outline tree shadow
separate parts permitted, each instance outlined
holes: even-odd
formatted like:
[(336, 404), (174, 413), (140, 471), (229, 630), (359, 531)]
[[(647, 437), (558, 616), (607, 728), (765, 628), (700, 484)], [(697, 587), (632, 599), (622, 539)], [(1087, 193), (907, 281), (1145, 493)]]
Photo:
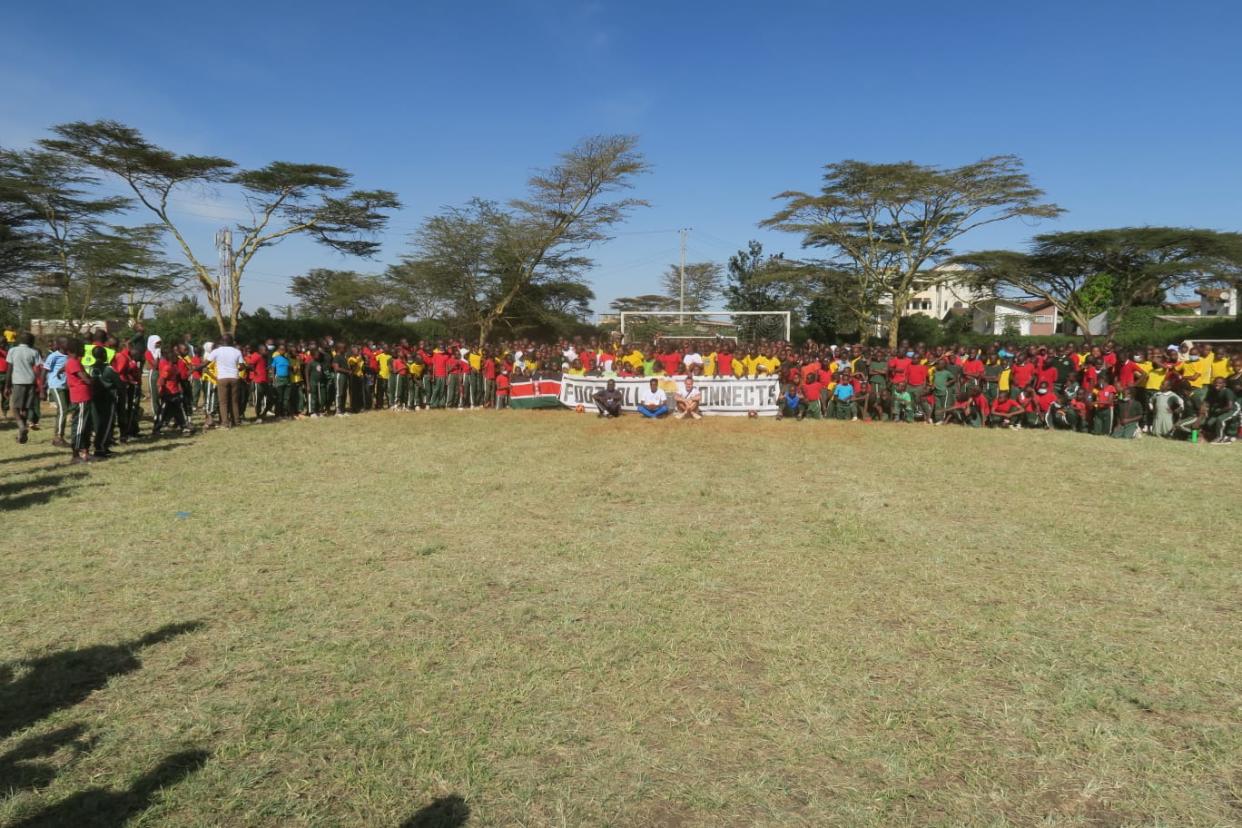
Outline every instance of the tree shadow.
[(67, 457), (67, 451), (48, 451), (30, 454), (20, 454), (12, 457), (0, 458), (0, 465), (44, 459), (60, 457)]
[(74, 794), (17, 823), (13, 828), (59, 828), (66, 826), (89, 828), (117, 828), (126, 824), (133, 816), (151, 806), (158, 794), (163, 790), (177, 784), (204, 766), (210, 755), (206, 750), (190, 750), (171, 755), (123, 791), (101, 788), (90, 788)]
[(456, 794), (451, 794), (437, 799), (420, 809), (400, 824), (399, 828), (459, 828), (468, 822), (471, 810), (462, 797)]
[(32, 506), (45, 504), (56, 498), (79, 492), (86, 488), (98, 487), (104, 484), (103, 483), (80, 483), (75, 485), (37, 491), (28, 492), (24, 494), (0, 500), (0, 513), (7, 511), (13, 511)]
[(144, 648), (196, 630), (204, 626), (200, 621), (167, 625), (137, 640), (116, 645), (99, 645), (64, 651), (0, 667), (0, 740), (24, 729), (59, 710), (76, 705), (107, 684), (112, 677), (132, 672), (142, 667), (137, 652)]
[(48, 763), (37, 763), (32, 760), (49, 758), (66, 747), (73, 751), (70, 763), (91, 750), (94, 745), (94, 739), (84, 739), (85, 726), (79, 723), (64, 727), (42, 735), (27, 738), (0, 757), (0, 797), (7, 797), (21, 790), (35, 790), (48, 786), (62, 769)]
[(152, 452), (172, 451), (178, 449), (187, 447), (194, 444), (193, 438), (178, 437), (170, 438), (163, 442), (136, 445), (132, 443), (114, 447), (113, 460), (122, 460), (127, 457)]
[[(71, 472), (53, 473), (23, 481), (16, 481), (0, 483), (0, 498), (4, 498), (32, 488), (41, 488), (51, 486), (58, 486), (68, 481), (85, 477), (85, 471), (76, 470)], [(5, 501), (0, 500), (0, 505)]]

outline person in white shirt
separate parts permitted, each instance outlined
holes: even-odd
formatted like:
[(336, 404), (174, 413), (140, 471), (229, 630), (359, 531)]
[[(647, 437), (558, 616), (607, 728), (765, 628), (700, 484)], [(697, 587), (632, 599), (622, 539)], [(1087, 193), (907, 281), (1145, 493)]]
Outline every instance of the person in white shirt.
[(683, 358), (683, 364), (686, 369), (686, 373), (690, 374), (694, 373), (694, 366), (697, 365), (701, 369), (704, 362), (702, 355), (696, 351), (688, 351)]
[(690, 415), (694, 419), (702, 419), (699, 409), (701, 400), (701, 392), (699, 388), (695, 387), (693, 377), (688, 376), (684, 381), (684, 389), (676, 395), (675, 401), (677, 410), (675, 416), (678, 420)]
[(659, 381), (655, 378), (651, 378), (649, 389), (641, 394), (638, 408), (639, 414), (648, 419), (657, 419), (668, 414), (667, 396), (663, 390), (659, 388)]
[(239, 380), (239, 368), (244, 362), (243, 354), (233, 344), (233, 338), (226, 334), (221, 337), (220, 343), (206, 359), (215, 364), (221, 421), (226, 429), (233, 427), (241, 422), (241, 390)]

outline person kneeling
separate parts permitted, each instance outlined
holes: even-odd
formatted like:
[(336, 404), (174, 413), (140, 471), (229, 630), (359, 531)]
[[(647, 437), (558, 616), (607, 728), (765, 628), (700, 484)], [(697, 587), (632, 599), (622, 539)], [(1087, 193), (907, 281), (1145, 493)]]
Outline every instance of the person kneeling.
[(609, 379), (606, 388), (596, 392), (594, 399), (598, 412), (598, 417), (609, 418), (620, 417), (623, 399), (622, 393), (616, 389), (615, 380)]
[(675, 398), (677, 411), (675, 417), (679, 419), (689, 416), (695, 419), (702, 419), (699, 409), (701, 400), (701, 391), (694, 386), (693, 377), (689, 376), (684, 380), (684, 388), (682, 392), (677, 394)]
[(658, 380), (654, 378), (650, 381), (650, 386), (648, 390), (643, 392), (640, 399), (638, 410), (643, 417), (650, 419), (655, 419), (668, 415), (667, 396), (664, 391), (660, 389)]

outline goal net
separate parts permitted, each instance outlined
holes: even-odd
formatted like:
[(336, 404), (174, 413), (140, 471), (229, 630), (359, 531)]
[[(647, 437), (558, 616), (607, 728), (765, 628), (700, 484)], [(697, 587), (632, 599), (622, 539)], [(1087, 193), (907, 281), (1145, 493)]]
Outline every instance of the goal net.
[(664, 340), (694, 340), (705, 342), (719, 339), (743, 343), (766, 341), (788, 340), (790, 335), (791, 313), (786, 311), (738, 312), (723, 311), (665, 312), (627, 312), (620, 313), (620, 333), (625, 342), (652, 342)]

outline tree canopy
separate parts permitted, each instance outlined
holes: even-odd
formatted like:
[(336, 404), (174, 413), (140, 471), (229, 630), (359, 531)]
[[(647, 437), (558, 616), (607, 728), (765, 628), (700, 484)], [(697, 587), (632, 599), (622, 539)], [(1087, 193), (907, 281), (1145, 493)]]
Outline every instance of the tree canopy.
[[(697, 311), (706, 310), (715, 306), (723, 288), (723, 269), (720, 264), (713, 262), (696, 262), (685, 264), (684, 291), (684, 310), (689, 311)], [(682, 279), (680, 265), (672, 264), (661, 274), (661, 283), (673, 306), (672, 311), (681, 308), (682, 290)]]
[(898, 343), (900, 319), (913, 293), (931, 283), (953, 278), (932, 268), (952, 254), (951, 244), (981, 226), (1018, 218), (1054, 218), (1063, 212), (1058, 206), (1043, 202), (1044, 193), (1032, 184), (1017, 156), (999, 155), (954, 168), (919, 165), (912, 162), (877, 164), (851, 160), (828, 164), (818, 192), (785, 191), (777, 195), (786, 205), (760, 224), (800, 235), (803, 247), (826, 252), (804, 275), (811, 278), (849, 279), (856, 287), (840, 291), (838, 295), (856, 303), (852, 310), (860, 317), (872, 313), (872, 303), (884, 303), (890, 311), (889, 342), (893, 347)]
[(1089, 320), (1104, 309), (1110, 310), (1113, 324), (1121, 323), (1132, 306), (1163, 303), (1167, 293), (1221, 283), (1237, 285), (1242, 277), (1242, 234), (1192, 228), (1160, 227), (1128, 227), (1088, 231), (1069, 231), (1035, 236), (1028, 251), (988, 250), (955, 257), (954, 261), (969, 268), (975, 283), (999, 291), (1008, 290), (1048, 300), (1086, 332)]
[(321, 319), (339, 320), (344, 319), (383, 321), (400, 321), (406, 313), (393, 298), (393, 293), (387, 281), (379, 277), (350, 271), (316, 268), (293, 279), (289, 292), (297, 301), (297, 310), (303, 315)]
[(513, 323), (522, 305), (529, 310), (535, 297), (560, 285), (556, 292), (565, 297), (567, 284), (580, 282), (593, 261), (585, 255), (589, 248), (606, 240), (609, 229), (646, 202), (621, 195), (647, 167), (632, 135), (590, 137), (563, 154), (557, 164), (530, 177), (527, 196), (504, 205), (478, 198), (464, 206), (448, 208), (424, 221), (413, 237), (413, 250), (391, 275), (410, 293), (442, 304), (459, 322), (476, 332), (481, 344), (499, 323)]
[[(58, 137), (39, 142), (45, 150), (75, 159), (82, 165), (117, 176), (173, 236), (202, 288), (221, 332), (235, 332), (241, 309), (240, 299), (233, 303), (226, 318), (221, 296), (224, 288), (239, 298), (245, 269), (259, 251), (293, 235), (304, 235), (338, 252), (364, 257), (374, 255), (380, 244), (372, 237), (387, 225), (387, 211), (401, 206), (395, 194), (385, 190), (350, 190), (351, 175), (337, 166), (274, 161), (259, 169), (240, 171), (234, 161), (218, 156), (181, 155), (151, 143), (137, 130), (114, 121), (64, 123), (52, 129)], [(170, 214), (170, 198), (177, 189), (197, 185), (235, 188), (252, 219), (236, 226), (241, 239), (233, 253), (232, 266), (223, 286), (214, 271), (196, 254)]]

